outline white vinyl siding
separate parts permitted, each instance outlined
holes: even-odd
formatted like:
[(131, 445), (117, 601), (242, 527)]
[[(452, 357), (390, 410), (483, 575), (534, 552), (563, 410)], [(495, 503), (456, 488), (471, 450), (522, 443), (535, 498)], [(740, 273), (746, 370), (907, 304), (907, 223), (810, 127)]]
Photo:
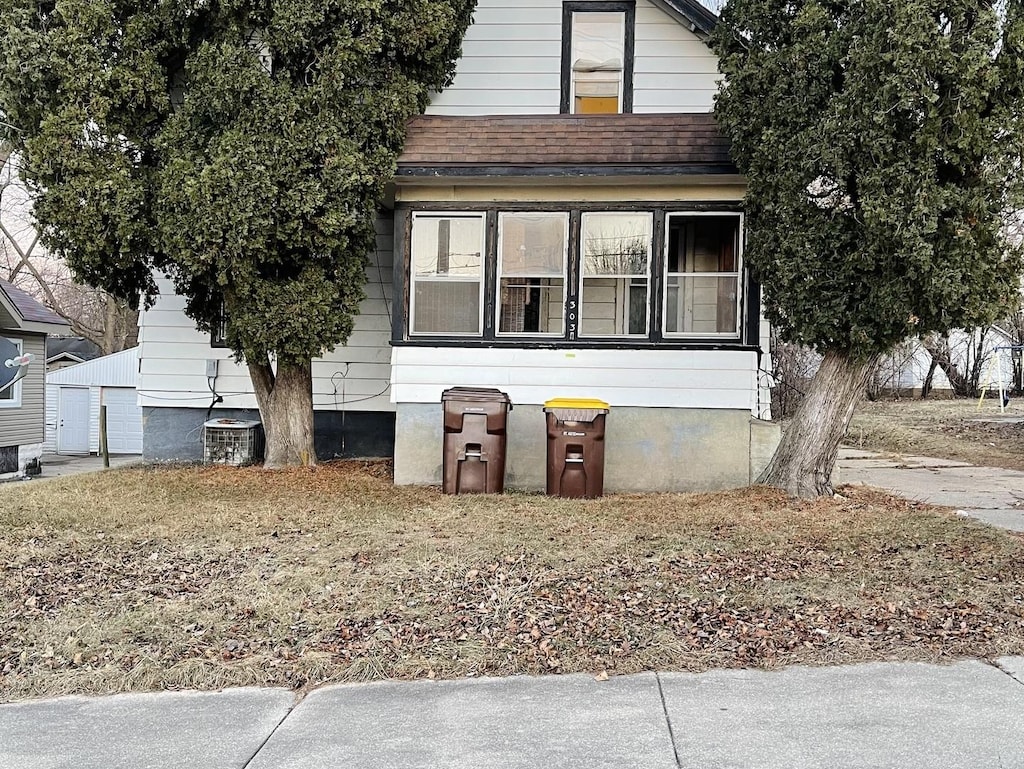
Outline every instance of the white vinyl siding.
[[(506, 0), (480, 0), (472, 24), (463, 42), (463, 52), (453, 85), (433, 97), (427, 114), (465, 116), (495, 114), (558, 114), (561, 100), (562, 0), (528, 0), (513, 5)], [(716, 58), (707, 45), (680, 22), (649, 0), (637, 0), (633, 92), (634, 113), (711, 112), (719, 77)]]
[[(184, 312), (185, 299), (175, 294), (170, 280), (158, 279), (160, 295), (154, 307), (141, 315), (139, 336), (141, 365), (139, 384), (140, 405), (150, 407), (208, 408), (213, 397), (207, 384), (206, 360), (218, 360), (217, 392), (225, 399), (220, 408), (257, 408), (247, 367), (234, 362), (231, 350), (210, 347), (210, 335), (198, 331)], [(394, 411), (389, 399), (393, 229), (390, 213), (378, 220), (377, 250), (370, 256), (364, 300), (348, 343), (313, 361), (314, 409), (319, 410)]]
[(554, 397), (596, 397), (616, 406), (755, 410), (757, 353), (745, 350), (486, 349), (401, 347), (393, 349), (392, 397), (399, 403), (439, 403), (443, 389), (455, 386), (496, 387), (507, 393), (515, 404), (541, 404)]
[(634, 68), (634, 113), (695, 112), (711, 112), (720, 77), (717, 58), (707, 45), (680, 23), (646, 0), (638, 0), (636, 14), (636, 33)]

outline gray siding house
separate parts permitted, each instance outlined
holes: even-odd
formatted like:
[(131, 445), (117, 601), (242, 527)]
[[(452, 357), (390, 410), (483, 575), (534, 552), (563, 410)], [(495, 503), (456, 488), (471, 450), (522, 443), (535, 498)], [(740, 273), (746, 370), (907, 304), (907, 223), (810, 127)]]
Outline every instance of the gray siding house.
[(12, 387), (0, 392), (0, 479), (24, 473), (26, 464), (42, 455), (45, 429), (45, 343), (47, 334), (67, 333), (68, 325), (65, 321), (22, 290), (0, 279), (0, 335), (14, 343), (22, 352), (32, 354), (35, 359), (29, 366), (27, 375)]

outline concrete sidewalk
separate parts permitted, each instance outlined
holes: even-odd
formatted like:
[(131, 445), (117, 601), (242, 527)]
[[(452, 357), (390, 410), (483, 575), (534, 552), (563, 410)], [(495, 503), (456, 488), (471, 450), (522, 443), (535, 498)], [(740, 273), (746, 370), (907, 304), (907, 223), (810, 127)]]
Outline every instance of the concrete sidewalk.
[(975, 769), (1024, 767), (1024, 658), (1003, 658), (995, 666), (973, 660), (948, 666), (888, 663), (825, 668), (790, 668), (777, 672), (720, 670), (703, 674), (643, 674), (600, 681), (581, 675), (407, 683), (379, 683), (325, 687), (300, 700), (284, 690), (239, 689), (218, 693), (184, 693), (61, 699), (0, 706), (0, 768), (5, 769), (379, 769), (470, 769), (635, 767), (645, 769), (746, 769), (933, 767)]
[[(103, 465), (103, 457), (94, 455), (74, 455), (46, 454), (41, 458), (42, 469), (42, 475), (26, 479), (16, 479), (0, 483), (0, 489), (26, 483), (43, 481), (51, 479), (101, 471), (105, 469)], [(110, 460), (110, 469), (141, 463), (143, 458), (139, 455), (111, 455)]]
[(924, 457), (894, 455), (843, 448), (833, 476), (833, 483), (859, 483), (883, 489), (904, 497), (955, 508), (964, 514), (1005, 529), (1024, 532), (1024, 472), (998, 468), (976, 466), (957, 461)]

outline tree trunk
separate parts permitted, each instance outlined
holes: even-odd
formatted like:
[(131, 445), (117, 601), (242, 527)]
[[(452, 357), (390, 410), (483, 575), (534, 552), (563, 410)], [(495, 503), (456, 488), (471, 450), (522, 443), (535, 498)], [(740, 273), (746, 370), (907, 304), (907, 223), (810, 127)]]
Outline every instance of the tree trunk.
[(922, 340), (922, 344), (929, 353), (933, 361), (944, 373), (954, 394), (959, 397), (971, 397), (970, 384), (965, 377), (958, 369), (952, 359), (952, 354), (947, 340), (933, 337), (927, 337)]
[(991, 381), (982, 383), (983, 367), (988, 361), (989, 357), (984, 354), (984, 345), (987, 334), (987, 328), (981, 328), (976, 332), (978, 335), (978, 340), (974, 350), (973, 360), (969, 360), (969, 364), (967, 369), (969, 373), (968, 379), (969, 393), (971, 397), (977, 397), (981, 395), (982, 387), (987, 389), (992, 383)]
[(266, 440), (264, 469), (280, 469), (290, 467), (316, 465), (316, 457), (314, 447), (311, 360), (293, 361), (280, 358), (275, 371), (268, 360), (248, 364), (263, 424)]
[(104, 305), (104, 326), (102, 332), (102, 342), (101, 346), (105, 355), (107, 355), (117, 352), (115, 339), (117, 330), (116, 303), (112, 296), (106, 295)]
[(933, 357), (930, 362), (928, 371), (921, 388), (921, 393), (920, 397), (923, 399), (927, 398), (931, 391), (933, 385), (934, 375), (938, 364)]
[(783, 434), (779, 447), (758, 482), (785, 490), (789, 495), (809, 499), (833, 494), (831, 475), (837, 459), (839, 444), (845, 436), (857, 402), (864, 393), (868, 378), (877, 358), (857, 358), (844, 351), (827, 351), (804, 398)]

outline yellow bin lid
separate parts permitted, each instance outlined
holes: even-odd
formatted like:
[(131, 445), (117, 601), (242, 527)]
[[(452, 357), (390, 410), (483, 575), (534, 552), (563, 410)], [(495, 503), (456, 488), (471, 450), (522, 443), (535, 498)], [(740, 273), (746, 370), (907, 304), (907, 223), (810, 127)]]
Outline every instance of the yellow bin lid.
[(610, 405), (603, 401), (597, 399), (577, 398), (555, 398), (545, 402), (543, 406), (547, 409), (581, 409), (610, 410)]

